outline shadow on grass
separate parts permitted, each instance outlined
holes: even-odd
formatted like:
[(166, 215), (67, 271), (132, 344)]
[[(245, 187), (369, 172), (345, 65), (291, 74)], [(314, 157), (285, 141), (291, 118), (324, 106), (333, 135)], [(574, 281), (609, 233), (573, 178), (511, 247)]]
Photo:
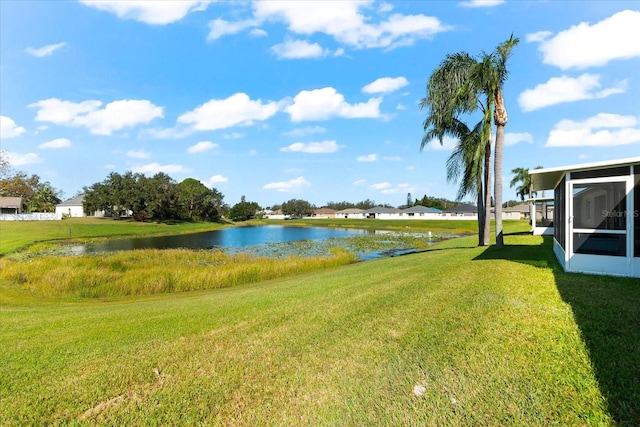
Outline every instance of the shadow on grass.
[(553, 255), (551, 237), (545, 237), (543, 245), (508, 245), (503, 248), (489, 247), (475, 260), (501, 259), (549, 268), (553, 271), (557, 288), (563, 300), (571, 306), (573, 314), (589, 353), (590, 359), (601, 391), (607, 402), (609, 413), (619, 425), (640, 426), (640, 279), (592, 275), (564, 272)]

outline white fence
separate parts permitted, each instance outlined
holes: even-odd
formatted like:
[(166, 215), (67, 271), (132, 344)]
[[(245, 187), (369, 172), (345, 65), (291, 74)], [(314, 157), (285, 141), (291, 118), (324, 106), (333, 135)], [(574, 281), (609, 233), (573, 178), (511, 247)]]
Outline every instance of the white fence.
[(58, 213), (23, 213), (19, 214), (0, 214), (0, 221), (39, 221), (58, 220), (62, 220), (62, 214)]

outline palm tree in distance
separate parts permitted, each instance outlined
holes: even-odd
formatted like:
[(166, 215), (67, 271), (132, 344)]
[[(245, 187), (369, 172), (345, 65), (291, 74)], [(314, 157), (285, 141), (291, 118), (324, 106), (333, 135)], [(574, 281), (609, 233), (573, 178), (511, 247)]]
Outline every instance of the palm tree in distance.
[[(513, 188), (515, 185), (516, 194), (520, 197), (521, 201), (524, 201), (526, 195), (530, 199), (537, 193), (532, 191), (531, 180), (528, 169), (519, 167), (517, 168), (513, 168), (511, 172), (514, 176), (510, 183), (510, 188)], [(542, 166), (538, 166), (534, 169), (542, 169)]]

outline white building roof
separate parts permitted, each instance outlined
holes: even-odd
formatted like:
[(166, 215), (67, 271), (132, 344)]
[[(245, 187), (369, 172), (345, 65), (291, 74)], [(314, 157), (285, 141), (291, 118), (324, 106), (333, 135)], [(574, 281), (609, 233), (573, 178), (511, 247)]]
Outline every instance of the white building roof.
[(554, 189), (566, 173), (584, 170), (604, 169), (609, 168), (629, 165), (640, 164), (640, 157), (632, 157), (623, 159), (595, 162), (575, 165), (529, 170), (533, 191), (549, 190)]

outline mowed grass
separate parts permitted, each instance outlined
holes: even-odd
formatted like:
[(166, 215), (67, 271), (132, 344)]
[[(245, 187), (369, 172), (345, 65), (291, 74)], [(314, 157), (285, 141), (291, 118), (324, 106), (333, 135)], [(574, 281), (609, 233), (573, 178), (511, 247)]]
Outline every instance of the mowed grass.
[(159, 223), (144, 223), (131, 220), (115, 220), (107, 218), (87, 218), (69, 218), (58, 221), (0, 221), (0, 256), (23, 249), (37, 243), (104, 238), (144, 236), (166, 234), (177, 234), (193, 232), (214, 230), (223, 227), (223, 223), (186, 222), (173, 224)]
[[(0, 314), (0, 425), (98, 424), (103, 425), (519, 425), (635, 425), (640, 423), (640, 284), (638, 280), (561, 273), (548, 242), (538, 237), (509, 235), (504, 249), (474, 247), (475, 237), (444, 242), (430, 251), (229, 288), (175, 294), (122, 298), (110, 302), (91, 300), (75, 302), (49, 300), (2, 304)], [(20, 293), (22, 284), (5, 285)]]

